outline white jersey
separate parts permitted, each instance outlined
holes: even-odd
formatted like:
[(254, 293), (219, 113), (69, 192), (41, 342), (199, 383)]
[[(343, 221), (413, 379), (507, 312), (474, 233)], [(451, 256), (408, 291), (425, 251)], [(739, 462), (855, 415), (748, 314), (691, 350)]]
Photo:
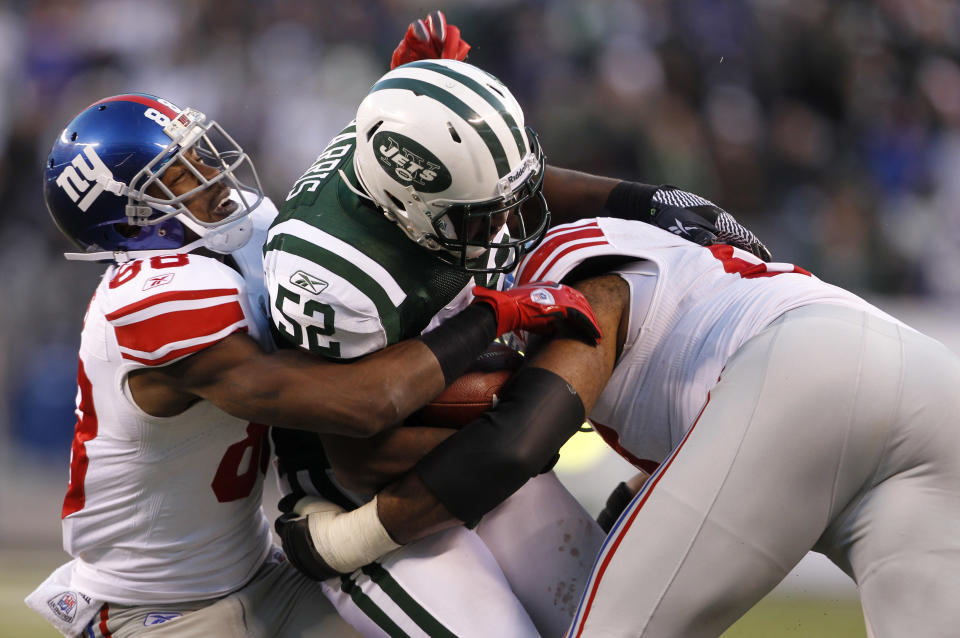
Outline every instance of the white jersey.
[(269, 333), (262, 300), (267, 296), (261, 282), (259, 248), (276, 210), (268, 200), (254, 213), (255, 237), (234, 258), (248, 278), (217, 260), (193, 254), (174, 254), (136, 260), (108, 268), (88, 308), (81, 338), (76, 430), (72, 448), (69, 485), (62, 512), (64, 550), (75, 557), (71, 585), (88, 596), (127, 605), (210, 599), (233, 591), (249, 580), (266, 558), (272, 543), (269, 523), (261, 509), (262, 483), (271, 455), (267, 428), (231, 416), (203, 400), (176, 416), (163, 419), (145, 414), (132, 400), (126, 381), (134, 370), (167, 365), (208, 347), (241, 330), (269, 348)]
[(826, 303), (856, 308), (896, 321), (855, 295), (823, 281), (792, 264), (766, 263), (742, 250), (724, 245), (700, 247), (645, 223), (601, 217), (556, 227), (522, 264), (518, 273), (519, 284), (541, 280), (560, 281), (587, 259), (621, 257), (646, 261), (640, 268), (656, 279), (649, 294), (632, 294), (627, 338), (613, 373), (589, 417), (606, 440), (630, 461), (649, 471), (652, 464), (660, 463), (692, 425), (729, 357), (746, 341), (787, 310), (814, 303)]

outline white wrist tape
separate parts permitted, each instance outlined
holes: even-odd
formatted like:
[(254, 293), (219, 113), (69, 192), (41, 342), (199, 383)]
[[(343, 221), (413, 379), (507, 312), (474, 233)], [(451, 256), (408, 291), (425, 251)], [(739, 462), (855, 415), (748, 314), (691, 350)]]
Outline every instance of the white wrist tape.
[(332, 568), (342, 573), (349, 573), (379, 558), (386, 553), (401, 547), (392, 540), (378, 517), (376, 504), (377, 500), (375, 496), (371, 501), (351, 512), (345, 512), (340, 507), (328, 502), (322, 504), (312, 503), (300, 513), (308, 516), (308, 526), (315, 549)]

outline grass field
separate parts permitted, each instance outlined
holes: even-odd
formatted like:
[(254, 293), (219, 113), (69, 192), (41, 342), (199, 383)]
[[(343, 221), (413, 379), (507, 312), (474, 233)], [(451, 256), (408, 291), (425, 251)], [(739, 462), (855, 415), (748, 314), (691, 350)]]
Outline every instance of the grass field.
[(723, 635), (724, 638), (864, 638), (866, 634), (859, 600), (846, 598), (838, 599), (771, 595), (766, 598)]
[[(858, 601), (847, 598), (823, 598), (789, 595), (773, 595), (763, 601), (733, 627), (724, 634), (724, 638), (861, 638), (866, 635)], [(20, 552), (0, 551), (0, 638), (59, 638), (59, 634), (38, 615), (23, 604), (23, 597), (63, 560), (63, 554), (27, 551)]]

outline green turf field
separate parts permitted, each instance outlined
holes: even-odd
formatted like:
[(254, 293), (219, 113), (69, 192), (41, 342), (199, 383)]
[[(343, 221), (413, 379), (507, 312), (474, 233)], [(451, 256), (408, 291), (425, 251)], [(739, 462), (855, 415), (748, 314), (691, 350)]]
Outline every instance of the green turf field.
[(733, 627), (723, 634), (723, 638), (864, 638), (866, 634), (859, 601), (855, 599), (838, 599), (786, 596), (770, 596), (759, 604)]
[[(856, 600), (777, 595), (764, 600), (737, 624), (724, 634), (724, 638), (862, 638), (866, 635), (859, 604)], [(0, 638), (57, 638), (61, 635), (22, 603), (22, 598), (64, 558), (60, 554), (45, 552), (16, 552), (7, 550), (0, 552)]]

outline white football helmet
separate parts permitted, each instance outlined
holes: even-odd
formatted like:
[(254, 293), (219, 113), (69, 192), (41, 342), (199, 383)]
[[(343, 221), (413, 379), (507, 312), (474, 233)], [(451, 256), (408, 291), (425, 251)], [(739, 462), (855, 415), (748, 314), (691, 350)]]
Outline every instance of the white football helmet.
[(465, 62), (443, 59), (407, 63), (382, 76), (359, 106), (356, 119), (357, 147), (353, 160), (357, 176), (367, 194), (414, 242), (433, 251), (444, 261), (470, 271), (505, 272), (512, 270), (526, 251), (541, 241), (549, 222), (549, 211), (541, 192), (545, 165), (543, 155), (532, 130), (524, 127), (523, 111), (508, 89), (498, 79)]

